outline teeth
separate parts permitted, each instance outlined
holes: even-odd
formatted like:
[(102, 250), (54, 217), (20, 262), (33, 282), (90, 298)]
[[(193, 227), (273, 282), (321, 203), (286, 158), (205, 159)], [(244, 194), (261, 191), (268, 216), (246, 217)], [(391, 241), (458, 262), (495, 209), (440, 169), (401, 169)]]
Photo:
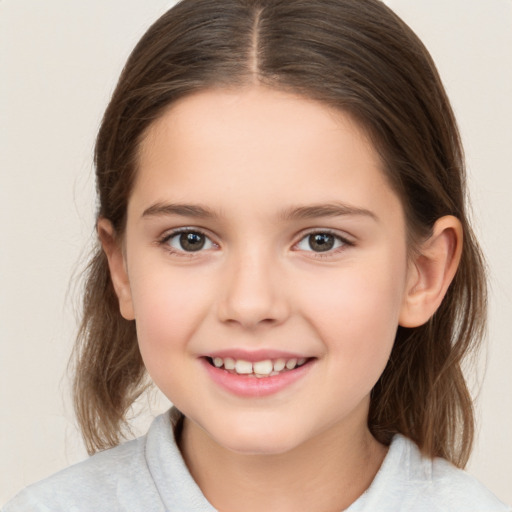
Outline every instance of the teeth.
[(235, 369), (236, 373), (241, 374), (249, 374), (253, 373), (253, 367), (252, 363), (247, 361), (241, 360), (237, 360), (235, 365)]
[(297, 359), (294, 358), (289, 360), (286, 363), (286, 368), (289, 370), (291, 370), (295, 368), (297, 364)]
[(264, 375), (270, 375), (270, 374), (273, 370), (273, 364), (271, 360), (263, 360), (265, 361), (260, 361), (253, 363), (253, 367), (254, 371), (255, 374)]
[(224, 367), (225, 370), (233, 371), (238, 374), (243, 375), (252, 375), (260, 378), (264, 377), (277, 375), (284, 370), (293, 370), (298, 366), (302, 366), (308, 360), (305, 358), (292, 358), (288, 360), (280, 358), (273, 361), (269, 359), (255, 362), (254, 363), (243, 360), (238, 360), (228, 357), (224, 358), (218, 357), (214, 357), (212, 360), (214, 366), (218, 368)]
[(224, 359), (224, 368), (227, 370), (234, 370), (236, 366), (236, 363), (234, 359), (228, 357)]
[(286, 360), (284, 359), (277, 359), (274, 363), (274, 368), (273, 366), (274, 371), (279, 372), (283, 370), (285, 368), (286, 364)]

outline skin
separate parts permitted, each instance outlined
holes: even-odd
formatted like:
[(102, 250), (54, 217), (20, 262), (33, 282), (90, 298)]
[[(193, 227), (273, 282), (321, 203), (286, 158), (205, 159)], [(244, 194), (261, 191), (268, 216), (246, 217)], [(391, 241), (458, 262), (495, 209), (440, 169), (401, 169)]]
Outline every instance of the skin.
[[(398, 324), (410, 327), (424, 323), (436, 311), (454, 274), (460, 257), (462, 234), (457, 218), (444, 217), (435, 224), (433, 235), (411, 257), (407, 247), (406, 224), (401, 202), (386, 180), (378, 156), (357, 124), (347, 115), (299, 96), (255, 86), (244, 89), (203, 91), (176, 102), (148, 130), (140, 148), (137, 176), (128, 206), (126, 231), (120, 244), (108, 221), (100, 218), (98, 227), (124, 318), (136, 320), (140, 349), (147, 369), (154, 382), (186, 416), (180, 447), (187, 465), (207, 498), (219, 510), (331, 511), (345, 509), (370, 485), (387, 451), (373, 438), (366, 426), (370, 391), (386, 366)], [(214, 384), (204, 368), (204, 356), (218, 350), (280, 350), (312, 358), (306, 375), (284, 389), (267, 397), (239, 397)], [(202, 251), (186, 252), (174, 230), (187, 227), (208, 237)], [(334, 249), (319, 254), (310, 244), (310, 233), (327, 233), (334, 235)], [(299, 216), (296, 209), (321, 205), (344, 206), (337, 214), (309, 210), (309, 217)], [(211, 213), (174, 208), (176, 204), (199, 206)]]

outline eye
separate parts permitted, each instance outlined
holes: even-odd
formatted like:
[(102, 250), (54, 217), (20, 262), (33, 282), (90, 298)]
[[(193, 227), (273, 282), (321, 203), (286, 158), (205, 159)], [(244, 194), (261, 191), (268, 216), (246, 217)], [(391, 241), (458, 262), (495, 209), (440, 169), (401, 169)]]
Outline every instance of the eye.
[(317, 252), (318, 253), (331, 251), (350, 244), (350, 243), (338, 236), (328, 232), (317, 232), (315, 233), (311, 233), (300, 240), (296, 247), (300, 250)]
[(187, 230), (183, 230), (172, 233), (164, 238), (161, 242), (171, 247), (175, 252), (196, 252), (207, 249), (210, 249), (214, 247), (214, 243), (203, 233), (199, 231)]

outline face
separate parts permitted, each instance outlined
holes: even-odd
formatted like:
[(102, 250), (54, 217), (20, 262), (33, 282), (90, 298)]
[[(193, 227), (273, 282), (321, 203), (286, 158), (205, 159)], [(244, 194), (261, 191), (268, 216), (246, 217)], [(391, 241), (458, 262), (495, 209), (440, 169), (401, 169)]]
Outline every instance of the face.
[(400, 201), (387, 182), (374, 149), (351, 118), (314, 101), (257, 86), (239, 90), (208, 90), (180, 100), (151, 126), (141, 146), (137, 178), (129, 201), (123, 256), (124, 284), (117, 286), (124, 317), (136, 320), (140, 348), (147, 370), (156, 384), (193, 424), (202, 428), (218, 445), (242, 453), (282, 453), (332, 429), (365, 428), (370, 391), (383, 371), (390, 353), (406, 295), (408, 270), (405, 221)]

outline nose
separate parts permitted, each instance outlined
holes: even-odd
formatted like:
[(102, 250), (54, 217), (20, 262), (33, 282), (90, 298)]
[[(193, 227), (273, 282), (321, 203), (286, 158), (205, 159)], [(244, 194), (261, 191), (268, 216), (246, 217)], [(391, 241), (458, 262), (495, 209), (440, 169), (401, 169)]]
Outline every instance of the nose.
[(219, 297), (218, 308), (219, 320), (225, 323), (242, 326), (247, 329), (252, 329), (264, 325), (278, 325), (284, 322), (289, 315), (289, 303), (287, 299), (283, 274), (279, 271), (277, 263), (260, 255), (253, 255), (238, 258), (227, 265), (224, 283)]

